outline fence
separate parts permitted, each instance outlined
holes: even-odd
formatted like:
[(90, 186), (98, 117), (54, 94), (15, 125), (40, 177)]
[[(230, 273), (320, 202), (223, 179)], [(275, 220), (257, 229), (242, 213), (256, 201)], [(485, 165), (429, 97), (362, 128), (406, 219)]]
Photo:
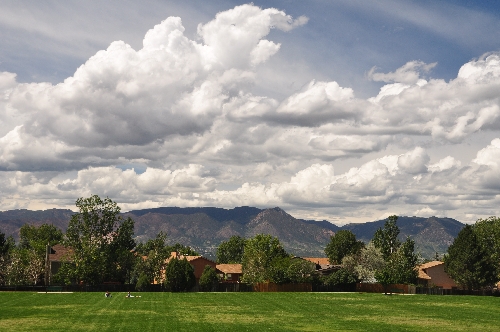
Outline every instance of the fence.
[[(47, 286), (32, 286), (28, 285), (14, 286), (0, 286), (0, 291), (18, 291), (41, 292), (86, 292), (104, 292), (108, 291), (113, 292), (136, 292), (135, 285), (127, 284), (101, 284), (99, 285), (73, 285), (53, 286), (55, 285)], [(146, 291), (155, 292), (163, 291), (163, 287), (160, 285), (150, 285)]]
[[(357, 283), (356, 286), (356, 292), (381, 293), (402, 293), (407, 294), (414, 293), (414, 289), (410, 289), (409, 285), (399, 284), (394, 284), (385, 286), (381, 284), (377, 283)], [(413, 292), (409, 291), (412, 290)]]
[(356, 283), (350, 283), (352, 284), (333, 285), (317, 284), (313, 284), (312, 287), (312, 291), (315, 292), (356, 292)]
[[(384, 293), (387, 289), (387, 293), (421, 294), (432, 295), (464, 295), (487, 296), (500, 296), (500, 291), (496, 289), (473, 290), (451, 289), (445, 289), (437, 287), (419, 287), (411, 285), (388, 285), (386, 289), (381, 284), (372, 284), (362, 283), (339, 286), (313, 285), (309, 283), (291, 284), (284, 284), (280, 285), (272, 283), (247, 284), (243, 283), (218, 283), (217, 292), (353, 292)], [(135, 285), (125, 284), (103, 284), (99, 285), (77, 285), (55, 286), (39, 286), (29, 285), (7, 286), (0, 286), (0, 291), (54, 292), (56, 291), (69, 292), (137, 292)], [(167, 290), (161, 285), (149, 285), (144, 291), (151, 292), (162, 292)]]
[(469, 290), (461, 289), (454, 288), (450, 289), (445, 289), (438, 287), (416, 287), (416, 294), (437, 295), (463, 295), (486, 296), (500, 296), (500, 291), (497, 289)]
[(267, 283), (257, 283), (253, 285), (253, 291), (258, 292), (312, 292), (312, 285), (309, 283), (284, 284)]
[(254, 287), (250, 284), (240, 283), (219, 283), (217, 289), (218, 292), (252, 292)]

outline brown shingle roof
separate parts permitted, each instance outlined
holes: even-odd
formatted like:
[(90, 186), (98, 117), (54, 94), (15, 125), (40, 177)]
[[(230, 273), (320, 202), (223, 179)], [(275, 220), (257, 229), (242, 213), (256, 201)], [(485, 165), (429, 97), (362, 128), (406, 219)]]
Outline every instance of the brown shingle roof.
[(423, 270), (419, 269), (418, 272), (418, 279), (422, 279), (431, 280), (431, 277), (424, 272)]
[(72, 248), (64, 246), (60, 244), (55, 244), (57, 245), (52, 246), (49, 255), (49, 260), (52, 261), (71, 261), (74, 254), (74, 252)]
[(199, 259), (204, 259), (211, 262), (215, 263), (214, 261), (200, 255), (196, 256), (188, 256), (180, 255), (175, 252), (172, 252), (170, 257), (164, 261), (167, 263), (173, 258), (184, 259), (184, 258), (189, 262)]
[(445, 263), (441, 261), (432, 261), (430, 262), (429, 262), (422, 264), (417, 267), (420, 269), (425, 269), (436, 266), (443, 264)]
[(431, 280), (431, 277), (427, 274), (425, 270), (432, 267), (438, 266), (444, 264), (444, 262), (440, 261), (432, 261), (419, 265), (418, 268), (418, 274), (419, 272), (418, 278), (421, 279)]
[(203, 256), (183, 256), (181, 255), (179, 256), (182, 260), (182, 258), (186, 258), (186, 259), (188, 262), (191, 261), (195, 260), (202, 257)]
[(216, 267), (217, 269), (225, 274), (231, 273), (232, 274), (241, 274), (242, 272), (242, 265), (240, 264), (217, 264)]

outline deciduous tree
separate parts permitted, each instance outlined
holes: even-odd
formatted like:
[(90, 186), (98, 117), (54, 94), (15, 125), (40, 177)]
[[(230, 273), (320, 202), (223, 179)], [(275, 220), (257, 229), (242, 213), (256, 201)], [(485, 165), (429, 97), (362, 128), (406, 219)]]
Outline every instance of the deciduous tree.
[(313, 263), (303, 259), (298, 258), (294, 259), (291, 259), (290, 264), (287, 270), (287, 274), (290, 282), (294, 283), (298, 283), (311, 282), (315, 275), (316, 269), (316, 265)]
[(331, 264), (340, 264), (345, 256), (358, 253), (364, 245), (362, 241), (357, 241), (355, 235), (349, 230), (339, 230), (335, 235), (331, 236), (330, 241), (327, 245), (325, 249), (325, 253), (329, 259)]
[(125, 219), (119, 215), (120, 209), (117, 204), (108, 198), (102, 199), (96, 195), (86, 198), (79, 198), (76, 202), (79, 212), (72, 216), (66, 234), (66, 244), (74, 249), (74, 274), (77, 279), (87, 283), (94, 284), (112, 280), (119, 281), (125, 281), (127, 277), (125, 273), (127, 267), (132, 260), (131, 251), (135, 246), (133, 235), (134, 221), (130, 218)]
[(408, 237), (391, 257), (388, 265), (391, 269), (393, 283), (400, 284), (416, 284), (418, 276), (418, 271), (416, 267), (418, 260), (418, 255), (414, 252), (415, 242)]
[(418, 271), (416, 267), (418, 259), (418, 257), (414, 252), (414, 241), (408, 237), (407, 240), (394, 252), (386, 260), (385, 265), (375, 273), (375, 277), (378, 282), (386, 286), (390, 284), (416, 284), (418, 276)]
[(166, 264), (166, 260), (171, 256), (171, 248), (166, 245), (167, 235), (160, 231), (154, 239), (150, 239), (144, 244), (140, 243), (137, 247), (136, 251), (138, 255), (134, 270), (134, 279), (140, 280), (143, 285), (146, 280), (149, 284), (156, 280), (160, 280), (162, 277), (162, 272), (164, 269)]
[(393, 215), (388, 218), (384, 225), (384, 228), (380, 228), (376, 231), (372, 240), (376, 248), (380, 249), (383, 255), (386, 261), (399, 247), (402, 243), (398, 240), (398, 236), (400, 232), (399, 228), (396, 223), (398, 218), (396, 215)]
[(243, 278), (245, 282), (254, 283), (268, 281), (268, 271), (275, 259), (284, 258), (288, 256), (286, 252), (278, 239), (278, 238), (265, 234), (259, 234), (245, 242), (244, 252), (242, 262)]
[(245, 239), (239, 236), (233, 236), (227, 241), (221, 242), (218, 248), (216, 253), (217, 259), (217, 263), (222, 264), (241, 264), (243, 256), (245, 243), (246, 241)]
[(386, 263), (380, 250), (376, 248), (373, 244), (373, 242), (369, 242), (367, 246), (360, 250), (359, 254), (350, 255), (343, 258), (342, 264), (349, 272), (354, 274), (360, 280), (366, 282), (375, 282), (376, 280), (375, 276), (376, 272), (381, 270), (385, 267)]
[(20, 284), (35, 284), (43, 279), (44, 275), (45, 267), (44, 265), (47, 245), (53, 246), (63, 241), (63, 235), (62, 231), (53, 225), (45, 224), (38, 226), (25, 224), (21, 227), (19, 232), (20, 236), (20, 242), (18, 248), (15, 249), (16, 260), (16, 264), (20, 264), (14, 269), (16, 276), (21, 270), (23, 275), (15, 277)]
[(328, 285), (337, 287), (340, 289), (345, 289), (354, 284), (358, 281), (355, 275), (346, 269), (342, 268), (337, 271), (334, 272), (328, 276), (324, 279), (324, 283)]
[(20, 241), (19, 246), (26, 249), (32, 248), (41, 255), (45, 255), (46, 247), (48, 245), (52, 246), (62, 242), (64, 237), (63, 233), (60, 229), (55, 226), (51, 224), (43, 224), (39, 226), (25, 224), (19, 229)]

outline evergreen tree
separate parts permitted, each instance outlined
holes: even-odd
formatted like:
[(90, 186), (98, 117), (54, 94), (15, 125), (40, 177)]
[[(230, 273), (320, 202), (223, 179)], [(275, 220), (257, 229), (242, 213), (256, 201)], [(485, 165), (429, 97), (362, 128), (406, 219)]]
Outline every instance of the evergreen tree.
[(7, 278), (7, 269), (11, 262), (11, 253), (15, 246), (15, 242), (12, 236), (6, 237), (4, 233), (0, 231), (0, 285), (6, 284)]
[(216, 291), (219, 280), (219, 277), (215, 269), (208, 265), (206, 265), (199, 281), (200, 290), (203, 291)]
[[(500, 218), (498, 218), (493, 216), (486, 219), (480, 219), (474, 224), (473, 228), (478, 240), (482, 247), (486, 250), (496, 264), (500, 274)], [(500, 277), (496, 279), (500, 280)]]
[(487, 251), (481, 245), (471, 225), (466, 225), (460, 232), (448, 249), (448, 254), (444, 256), (445, 270), (456, 283), (469, 290), (476, 289), (493, 284), (498, 278), (498, 265)]
[(196, 282), (194, 272), (194, 268), (190, 264), (185, 258), (181, 259), (176, 258), (172, 258), (168, 263), (165, 268), (165, 285), (170, 291), (175, 292), (183, 292), (191, 290), (195, 286)]

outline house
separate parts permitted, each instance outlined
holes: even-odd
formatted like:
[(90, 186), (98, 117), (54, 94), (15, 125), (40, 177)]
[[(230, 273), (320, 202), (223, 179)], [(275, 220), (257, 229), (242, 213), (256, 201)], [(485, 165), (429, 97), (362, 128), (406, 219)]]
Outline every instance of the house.
[(72, 262), (72, 258), (74, 254), (73, 249), (69, 247), (64, 246), (60, 244), (55, 244), (57, 245), (51, 246), (47, 245), (46, 249), (45, 266), (45, 285), (52, 285), (52, 278), (59, 270), (63, 263), (68, 262)]
[(431, 287), (435, 286), (440, 287), (444, 289), (450, 289), (458, 286), (457, 285), (444, 270), (444, 262), (438, 261), (430, 261), (432, 262), (425, 263), (418, 266), (418, 283), (427, 287)]
[(216, 266), (218, 273), (221, 278), (222, 281), (226, 283), (239, 283), (242, 275), (242, 265), (240, 264), (217, 264)]
[[(172, 252), (170, 257), (165, 261), (166, 265), (172, 259), (186, 259), (194, 269), (194, 273), (196, 280), (196, 284), (199, 284), (199, 280), (204, 270), (207, 265), (215, 269), (217, 264), (213, 261), (202, 256), (187, 256), (181, 255), (176, 252)], [(164, 270), (162, 274), (164, 275)]]
[(341, 269), (343, 267), (340, 265), (336, 265), (330, 264), (330, 262), (328, 258), (319, 257), (303, 257), (305, 258), (300, 258), (309, 261), (315, 264), (316, 264), (316, 272), (321, 275), (328, 275)]

